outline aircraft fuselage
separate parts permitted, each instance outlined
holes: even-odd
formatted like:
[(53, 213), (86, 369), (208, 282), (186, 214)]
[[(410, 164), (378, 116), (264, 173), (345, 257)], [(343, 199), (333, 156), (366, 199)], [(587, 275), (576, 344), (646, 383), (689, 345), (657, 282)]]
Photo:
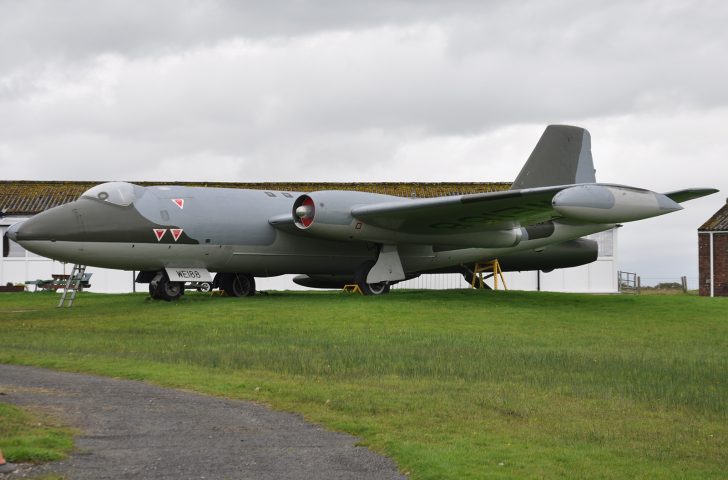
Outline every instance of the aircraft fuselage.
[(37, 254), (75, 264), (141, 271), (137, 281), (149, 283), (151, 297), (170, 300), (180, 297), (190, 276), (223, 289), (230, 296), (249, 296), (255, 293), (255, 277), (296, 273), (299, 285), (326, 287), (354, 282), (366, 294), (387, 294), (391, 284), (425, 273), (453, 271), (472, 277), (476, 263), (499, 259), (507, 270), (547, 270), (584, 264), (597, 260), (597, 243), (580, 237), (611, 228), (620, 223), (659, 216), (683, 209), (679, 203), (714, 193), (716, 189), (694, 188), (664, 194), (630, 186), (597, 183), (592, 159), (590, 134), (583, 128), (564, 125), (548, 126), (509, 191), (415, 199), (353, 191), (327, 190), (306, 193), (175, 186), (144, 187), (124, 182), (108, 182), (89, 189), (78, 200), (49, 210), (10, 228), (5, 236)]
[[(274, 228), (268, 219), (291, 213), (294, 201), (302, 193), (253, 190), (173, 186), (143, 187), (127, 184), (133, 189), (132, 200), (125, 206), (86, 195), (75, 201), (46, 211), (25, 222), (16, 238), (28, 249), (38, 254), (71, 263), (126, 270), (157, 270), (168, 267), (199, 267), (214, 272), (247, 272), (254, 276), (272, 276), (291, 273), (324, 274), (349, 274), (365, 261), (377, 259), (379, 249), (375, 243), (329, 240)], [(506, 250), (497, 248), (449, 248), (435, 245), (404, 244), (398, 247), (403, 269), (409, 274), (494, 258)], [(612, 228), (612, 224), (574, 224), (555, 222), (554, 230), (548, 238), (521, 241), (519, 245), (508, 248), (508, 253), (537, 248)], [(383, 201), (402, 199), (370, 193)]]

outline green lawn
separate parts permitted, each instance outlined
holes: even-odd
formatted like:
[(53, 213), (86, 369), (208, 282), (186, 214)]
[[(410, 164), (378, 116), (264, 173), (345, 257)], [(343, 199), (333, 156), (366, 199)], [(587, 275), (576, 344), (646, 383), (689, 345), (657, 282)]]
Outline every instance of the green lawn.
[(360, 436), (363, 443), (394, 458), (402, 470), (417, 479), (512, 478), (726, 478), (728, 464), (728, 300), (688, 296), (613, 296), (459, 290), (451, 291), (397, 291), (381, 298), (335, 293), (274, 293), (243, 299), (187, 295), (179, 303), (148, 302), (143, 295), (80, 294), (73, 309), (56, 309), (57, 297), (49, 294), (0, 294), (0, 362), (35, 365), (138, 379), (231, 397), (262, 401), (278, 409), (303, 413), (307, 419)]
[(72, 431), (64, 427), (49, 416), (3, 403), (0, 403), (0, 449), (8, 462), (42, 462), (58, 460), (66, 457), (73, 446)]

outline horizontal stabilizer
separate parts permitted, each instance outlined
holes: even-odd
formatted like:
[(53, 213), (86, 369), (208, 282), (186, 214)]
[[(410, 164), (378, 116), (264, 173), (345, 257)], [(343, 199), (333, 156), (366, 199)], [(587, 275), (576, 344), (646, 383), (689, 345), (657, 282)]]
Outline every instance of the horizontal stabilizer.
[(665, 193), (664, 195), (676, 202), (680, 203), (691, 200), (703, 197), (718, 192), (719, 190), (711, 188), (693, 188)]

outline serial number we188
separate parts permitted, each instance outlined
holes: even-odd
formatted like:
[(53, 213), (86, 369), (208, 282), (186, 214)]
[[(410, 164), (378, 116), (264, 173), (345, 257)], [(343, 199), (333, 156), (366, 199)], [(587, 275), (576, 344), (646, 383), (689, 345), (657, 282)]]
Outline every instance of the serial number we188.
[(192, 270), (175, 270), (176, 274), (181, 278), (192, 279), (197, 279), (201, 278), (201, 274), (199, 272)]

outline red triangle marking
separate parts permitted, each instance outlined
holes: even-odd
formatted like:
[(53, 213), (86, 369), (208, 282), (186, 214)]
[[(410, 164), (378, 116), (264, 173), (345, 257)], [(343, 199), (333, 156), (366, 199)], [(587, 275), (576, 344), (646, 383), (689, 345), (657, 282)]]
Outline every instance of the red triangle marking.
[(171, 233), (175, 242), (178, 240), (181, 235), (183, 231), (183, 229), (170, 229)]
[(167, 229), (153, 229), (153, 231), (158, 241), (162, 241), (161, 240), (167, 231)]
[(185, 208), (184, 207), (184, 199), (172, 199), (173, 202), (181, 209)]

